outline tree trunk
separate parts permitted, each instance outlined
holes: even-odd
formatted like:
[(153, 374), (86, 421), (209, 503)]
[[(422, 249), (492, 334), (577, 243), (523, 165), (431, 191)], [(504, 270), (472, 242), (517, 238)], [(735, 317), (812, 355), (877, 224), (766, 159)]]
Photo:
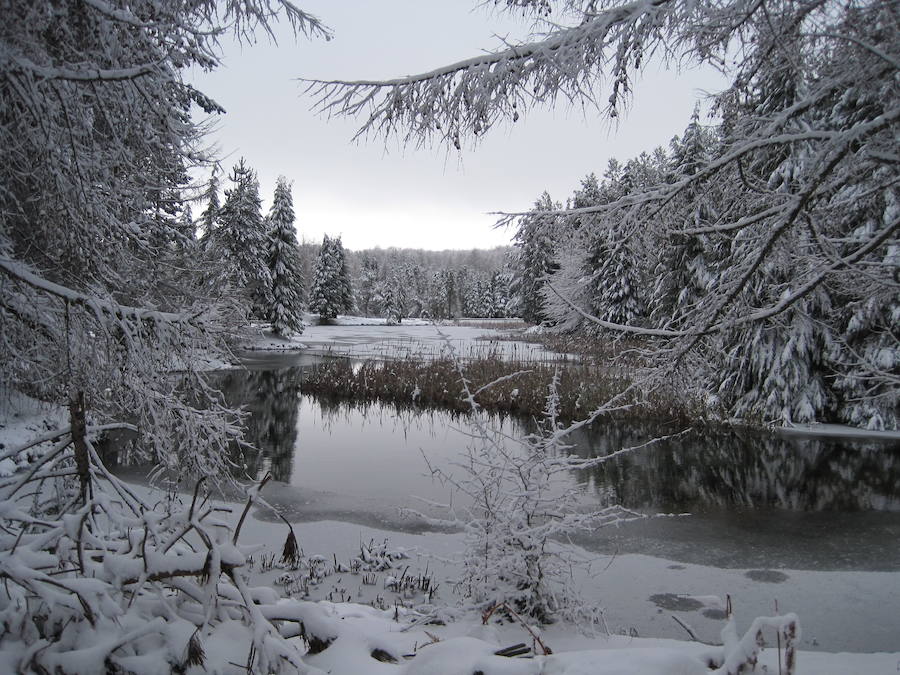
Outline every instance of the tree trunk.
[(79, 391), (71, 395), (69, 405), (71, 435), (75, 456), (76, 469), (80, 480), (81, 499), (84, 504), (91, 495), (89, 456), (86, 438), (86, 422), (84, 398), (84, 391)]

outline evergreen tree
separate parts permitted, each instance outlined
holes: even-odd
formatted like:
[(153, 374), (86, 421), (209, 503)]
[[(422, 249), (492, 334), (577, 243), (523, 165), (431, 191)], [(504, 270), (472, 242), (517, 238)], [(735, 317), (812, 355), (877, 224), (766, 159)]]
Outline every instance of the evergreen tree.
[(325, 234), (316, 262), (310, 293), (309, 307), (310, 311), (318, 314), (323, 321), (336, 318), (338, 314), (350, 311), (353, 307), (352, 298), (352, 291), (346, 259), (340, 238), (332, 238)]
[[(710, 373), (728, 410), (738, 417), (754, 417), (770, 423), (809, 422), (826, 419), (833, 414), (835, 398), (831, 390), (832, 369), (830, 363), (837, 353), (835, 341), (824, 320), (832, 314), (833, 303), (828, 285), (821, 284), (771, 320), (724, 331), (712, 351), (725, 357), (715, 361)], [(798, 27), (787, 5), (777, 5), (769, 16), (757, 18), (755, 39), (759, 47), (757, 67), (748, 81), (735, 83), (728, 95), (736, 102), (731, 110), (740, 114), (731, 132), (738, 138), (754, 133), (770, 119), (798, 102), (803, 86), (801, 71), (797, 67), (805, 56), (798, 48)], [(805, 253), (816, 246), (806, 229), (796, 229), (782, 236), (786, 245), (748, 273), (747, 262), (757, 257), (759, 244), (768, 234), (768, 224), (757, 224), (741, 229), (733, 239), (729, 256), (724, 262), (720, 282), (725, 287), (737, 287), (743, 278), (740, 296), (744, 307), (763, 307), (776, 303), (794, 290), (794, 280), (815, 274)], [(776, 146), (749, 153), (739, 179), (750, 189), (742, 192), (736, 208), (755, 210), (759, 205), (792, 199), (800, 187), (795, 177), (805, 157), (786, 146)], [(791, 53), (791, 60), (768, 58), (770, 53)], [(726, 143), (740, 142), (727, 138)]]
[[(698, 188), (689, 185), (665, 212), (667, 222), (666, 245), (658, 247), (651, 305), (651, 316), (657, 327), (678, 328), (694, 313), (715, 283), (718, 263), (715, 246), (707, 235), (686, 234), (681, 231), (699, 228), (711, 224), (713, 210), (710, 202), (715, 198), (716, 186), (706, 185)], [(699, 106), (695, 106), (691, 120), (683, 136), (672, 140), (671, 170), (667, 179), (672, 182), (695, 176), (710, 158), (714, 137), (699, 125)]]
[(242, 157), (233, 169), (230, 179), (234, 186), (226, 192), (226, 199), (218, 215), (218, 225), (210, 237), (212, 254), (222, 263), (224, 280), (236, 291), (244, 296), (248, 305), (249, 314), (258, 318), (267, 319), (270, 300), (272, 279), (267, 263), (269, 248), (269, 238), (261, 213), (261, 203), (257, 176)]
[(364, 316), (370, 316), (378, 313), (377, 300), (379, 292), (378, 288), (380, 272), (379, 265), (377, 259), (367, 255), (362, 258), (361, 265), (360, 276), (356, 285), (358, 298), (357, 305)]
[(384, 316), (386, 317), (388, 325), (399, 325), (404, 315), (403, 288), (399, 277), (396, 272), (391, 272), (385, 280), (383, 284), (382, 296), (383, 300), (382, 304)]
[(643, 305), (639, 293), (639, 284), (638, 271), (634, 263), (635, 255), (626, 236), (617, 229), (608, 228), (601, 230), (595, 234), (586, 259), (585, 280), (592, 315), (604, 321), (622, 325), (635, 325), (643, 316)]
[(196, 233), (196, 224), (193, 218), (192, 209), (186, 203), (183, 207), (180, 217), (177, 222), (175, 234), (175, 241), (176, 247), (182, 250), (192, 249), (197, 242)]
[(489, 287), (490, 297), (491, 317), (496, 318), (502, 318), (508, 316), (507, 311), (510, 300), (509, 285), (509, 276), (498, 270), (496, 270), (492, 273)]
[(490, 317), (493, 309), (489, 282), (480, 275), (473, 277), (470, 282), (466, 292), (466, 315), (472, 317), (483, 318)]
[(218, 219), (220, 208), (219, 193), (220, 183), (217, 171), (214, 169), (204, 192), (204, 198), (206, 202), (206, 207), (201, 214), (198, 223), (202, 231), (200, 239), (201, 243), (205, 248), (208, 245)]
[(276, 334), (302, 333), (302, 301), (303, 283), (298, 248), (294, 226), (294, 215), (290, 183), (281, 175), (277, 180), (272, 207), (268, 216), (269, 235), (268, 267), (271, 277), (271, 290), (268, 317)]
[(458, 314), (461, 317), (473, 316), (472, 311), (468, 305), (470, 285), (474, 282), (467, 266), (463, 266), (461, 269), (457, 269), (454, 273), (455, 279), (455, 293), (457, 304)]
[(336, 262), (335, 267), (337, 271), (337, 284), (340, 312), (346, 313), (354, 310), (354, 298), (351, 275), (345, 251), (340, 236), (332, 240), (332, 242)]
[[(896, 379), (900, 373), (900, 301), (895, 293), (893, 300), (877, 295), (857, 299), (845, 308), (846, 323), (843, 327), (843, 346), (837, 359), (840, 374), (835, 380), (835, 389), (841, 400), (840, 420), (851, 425), (874, 430), (896, 429), (900, 404), (900, 388), (886, 384), (880, 374), (887, 373)], [(900, 269), (899, 255), (894, 251), (892, 265)]]
[(538, 324), (548, 319), (544, 308), (544, 301), (541, 290), (546, 281), (547, 276), (557, 268), (555, 261), (557, 219), (546, 213), (562, 209), (561, 205), (553, 201), (546, 190), (537, 200), (529, 215), (521, 220), (515, 238), (514, 245), (518, 249), (514, 270), (513, 284), (522, 318), (529, 322)]
[(451, 270), (444, 269), (438, 273), (438, 289), (441, 300), (442, 298), (441, 315), (444, 318), (453, 318), (453, 302), (456, 286), (456, 277)]

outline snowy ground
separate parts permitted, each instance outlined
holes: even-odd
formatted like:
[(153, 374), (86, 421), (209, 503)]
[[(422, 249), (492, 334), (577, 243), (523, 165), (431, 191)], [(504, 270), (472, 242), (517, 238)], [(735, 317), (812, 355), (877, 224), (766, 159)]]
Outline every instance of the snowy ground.
[[(525, 342), (491, 339), (501, 335), (503, 325), (518, 325), (514, 322), (491, 321), (478, 325), (458, 325), (454, 323), (437, 324), (417, 319), (406, 319), (398, 326), (387, 325), (384, 319), (341, 316), (328, 325), (319, 325), (313, 318), (301, 335), (288, 339), (279, 337), (260, 327), (252, 329), (252, 334), (241, 347), (249, 350), (284, 351), (307, 349), (312, 353), (364, 359), (429, 359), (447, 355), (453, 352), (466, 359), (495, 356), (515, 361), (552, 361), (560, 359), (561, 355), (544, 349), (539, 345)], [(499, 328), (489, 328), (485, 325), (495, 325)], [(568, 359), (577, 358), (569, 354)]]
[[(284, 594), (336, 603), (323, 605), (341, 624), (340, 649), (329, 648), (309, 661), (331, 675), (355, 675), (359, 673), (468, 675), (480, 668), (487, 674), (600, 675), (690, 674), (708, 672), (699, 659), (714, 647), (673, 637), (686, 637), (671, 615), (692, 626), (700, 640), (718, 643), (724, 595), (730, 593), (737, 613), (739, 634), (747, 629), (753, 616), (775, 614), (773, 604), (777, 599), (780, 612), (797, 611), (803, 628), (798, 674), (834, 675), (895, 673), (900, 662), (900, 643), (892, 653), (864, 654), (842, 653), (847, 647), (838, 640), (816, 643), (823, 620), (843, 625), (840, 631), (851, 645), (860, 631), (896, 635), (896, 616), (900, 615), (900, 573), (842, 573), (781, 570), (723, 570), (696, 565), (678, 565), (649, 556), (627, 555), (597, 560), (590, 575), (578, 577), (586, 599), (604, 606), (606, 624), (597, 635), (585, 637), (568, 625), (558, 624), (543, 629), (541, 637), (555, 656), (513, 660), (491, 656), (494, 649), (522, 642), (535, 646), (530, 636), (517, 624), (481, 626), (477, 616), (462, 616), (444, 626), (411, 624), (441, 606), (452, 607), (459, 600), (452, 583), (459, 571), (453, 561), (463, 546), (460, 534), (406, 534), (334, 521), (294, 523), (294, 528), (308, 561), (313, 559), (325, 573), (304, 592), (304, 570), (265, 569), (264, 560), (278, 557), (287, 527), (270, 519), (267, 511), (256, 509), (242, 531), (241, 544), (263, 546), (253, 557), (253, 585), (272, 585)], [(56, 423), (62, 412), (7, 393), (0, 406), (0, 441), (6, 449), (42, 434)], [(365, 576), (335, 569), (335, 562), (348, 566), (369, 542), (374, 553), (385, 540), (389, 551), (402, 551), (407, 557), (395, 560), (392, 567)], [(849, 625), (842, 616), (866, 597), (879, 597), (873, 620), (865, 625)], [(421, 592), (392, 590), (397, 579), (425, 576), (440, 587), (430, 600)], [(371, 646), (381, 644), (400, 654), (419, 654), (406, 664), (383, 664), (370, 659)], [(246, 654), (246, 645), (219, 637), (205, 646), (209, 655)], [(764, 650), (759, 672), (777, 673), (777, 649)], [(842, 598), (840, 605), (822, 606), (820, 591), (823, 587)], [(232, 505), (233, 520), (241, 508)]]
[(3, 457), (4, 451), (21, 446), (34, 439), (66, 423), (66, 416), (62, 409), (46, 405), (16, 392), (7, 390), (0, 392), (0, 458), (0, 477), (6, 477), (28, 464), (28, 456), (10, 457)]
[[(863, 654), (842, 652), (842, 646), (817, 645), (827, 651), (806, 651), (817, 643), (815, 615), (839, 623), (845, 606), (824, 608), (815, 599), (821, 587), (840, 588), (847, 604), (880, 588), (885, 604), (882, 621), (864, 626), (844, 626), (850, 641), (855, 631), (879, 631), (896, 634), (896, 618), (900, 605), (900, 573), (833, 573), (784, 570), (785, 582), (751, 580), (744, 570), (725, 570), (693, 565), (678, 565), (646, 556), (630, 555), (598, 561), (590, 578), (579, 578), (587, 600), (603, 603), (607, 625), (592, 636), (584, 636), (567, 624), (544, 627), (540, 637), (559, 657), (542, 671), (509, 670), (504, 673), (565, 673), (569, 675), (700, 673), (694, 657), (709, 652), (712, 646), (687, 640), (685, 631), (671, 618), (673, 614), (693, 628), (700, 640), (720, 645), (725, 593), (730, 593), (736, 610), (738, 633), (742, 634), (756, 615), (774, 615), (775, 600), (781, 612), (797, 611), (803, 629), (798, 674), (835, 675), (895, 673), (900, 661), (900, 643), (897, 653)], [(452, 581), (458, 571), (452, 561), (462, 546), (461, 535), (419, 535), (387, 531), (331, 521), (292, 524), (307, 558), (320, 555), (329, 574), (305, 594), (297, 582), (277, 583), (286, 573), (282, 568), (262, 572), (259, 567), (267, 552), (277, 558), (287, 530), (283, 524), (269, 521), (262, 509), (253, 512), (240, 542), (266, 546), (255, 558), (254, 584), (274, 585), (282, 594), (339, 603), (331, 609), (354, 630), (386, 639), (407, 655), (436, 637), (443, 641), (467, 635), (482, 638), (499, 648), (522, 642), (533, 644), (528, 634), (515, 624), (482, 628), (477, 617), (465, 616), (445, 626), (428, 625), (408, 630), (409, 620), (432, 609), (423, 593), (407, 594), (392, 591), (389, 584), (403, 575), (414, 578), (427, 573), (440, 587), (431, 605), (455, 605), (458, 599)], [(361, 554), (361, 546), (387, 542), (386, 550), (410, 556), (396, 561), (393, 568), (377, 572), (364, 583), (363, 575), (333, 571), (335, 560), (345, 565)], [(312, 662), (335, 675), (362, 673), (406, 673), (397, 666), (370, 663), (363, 671), (352, 655), (340, 660), (325, 653)], [(463, 659), (462, 643), (436, 665), (408, 671), (436, 675), (469, 675), (477, 669)], [(759, 672), (778, 673), (775, 644), (763, 652)], [(647, 597), (644, 608), (635, 616), (635, 596)], [(292, 580), (305, 576), (302, 570), (287, 573)], [(657, 594), (656, 602), (671, 608), (664, 609), (648, 599)], [(401, 607), (399, 621), (394, 619), (395, 607)], [(603, 650), (599, 655), (584, 650)]]

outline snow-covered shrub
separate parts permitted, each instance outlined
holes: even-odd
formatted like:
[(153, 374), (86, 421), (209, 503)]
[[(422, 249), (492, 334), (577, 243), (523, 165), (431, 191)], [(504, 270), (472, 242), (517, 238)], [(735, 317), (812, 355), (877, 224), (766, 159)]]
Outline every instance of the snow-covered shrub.
[(464, 397), (470, 408), (477, 431), (463, 459), (454, 467), (462, 472), (438, 467), (431, 470), (441, 480), (452, 486), (462, 499), (462, 505), (448, 507), (448, 517), (429, 521), (463, 528), (466, 541), (462, 577), (458, 584), (466, 603), (482, 611), (504, 604), (518, 613), (546, 624), (560, 617), (580, 624), (592, 624), (599, 616), (597, 608), (587, 606), (571, 581), (571, 568), (589, 563), (558, 539), (569, 534), (645, 517), (618, 506), (599, 508), (583, 504), (577, 491), (566, 486), (566, 476), (574, 470), (587, 468), (606, 458), (584, 460), (566, 453), (565, 435), (591, 421), (586, 420), (564, 428), (557, 422), (559, 371), (549, 385), (542, 428), (512, 444), (484, 421), (461, 363), (457, 362)]
[[(56, 443), (26, 470), (0, 481), (0, 576), (4, 580), (0, 592), (0, 649), (4, 661), (20, 673), (57, 673), (93, 675), (97, 673), (182, 673), (194, 665), (214, 671), (233, 661), (252, 672), (309, 672), (302, 662), (301, 651), (284, 636), (305, 632), (306, 639), (326, 641), (335, 634), (320, 608), (311, 603), (280, 600), (271, 588), (249, 588), (246, 553), (237, 545), (238, 536), (201, 494), (199, 483), (189, 504), (180, 505), (168, 500), (151, 507), (102, 466), (91, 440), (111, 427), (88, 427), (82, 436), (76, 425), (53, 432)], [(295, 629), (279, 631), (279, 620), (288, 620)], [(29, 448), (17, 446), (3, 456), (13, 456)], [(87, 464), (81, 468), (79, 454), (87, 451)], [(255, 488), (250, 490), (250, 503), (256, 498)], [(227, 651), (210, 646), (228, 644)]]

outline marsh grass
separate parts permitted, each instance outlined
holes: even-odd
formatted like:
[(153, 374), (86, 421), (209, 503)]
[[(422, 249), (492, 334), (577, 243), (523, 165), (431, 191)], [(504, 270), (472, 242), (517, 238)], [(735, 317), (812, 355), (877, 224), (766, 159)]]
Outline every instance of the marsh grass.
[[(549, 387), (558, 368), (559, 419), (577, 421), (616, 398), (616, 410), (608, 415), (617, 418), (661, 416), (682, 418), (685, 414), (675, 403), (675, 397), (660, 390), (643, 392), (633, 386), (633, 380), (619, 368), (606, 369), (595, 364), (564, 361), (549, 363), (509, 360), (492, 356), (466, 360), (463, 371), (477, 404), (487, 412), (537, 418), (543, 414)], [(470, 405), (461, 394), (460, 369), (451, 357), (424, 360), (368, 361), (357, 363), (343, 359), (330, 360), (312, 369), (302, 384), (302, 391), (327, 399), (363, 403), (376, 401), (421, 408), (438, 408), (463, 413), (470, 412)]]
[(492, 341), (511, 341), (540, 346), (548, 352), (564, 355), (572, 355), (598, 364), (615, 362), (623, 366), (637, 367), (643, 363), (642, 354), (649, 346), (645, 340), (631, 337), (622, 337), (614, 339), (580, 333), (564, 333), (549, 331), (530, 333), (522, 331), (491, 336)]

